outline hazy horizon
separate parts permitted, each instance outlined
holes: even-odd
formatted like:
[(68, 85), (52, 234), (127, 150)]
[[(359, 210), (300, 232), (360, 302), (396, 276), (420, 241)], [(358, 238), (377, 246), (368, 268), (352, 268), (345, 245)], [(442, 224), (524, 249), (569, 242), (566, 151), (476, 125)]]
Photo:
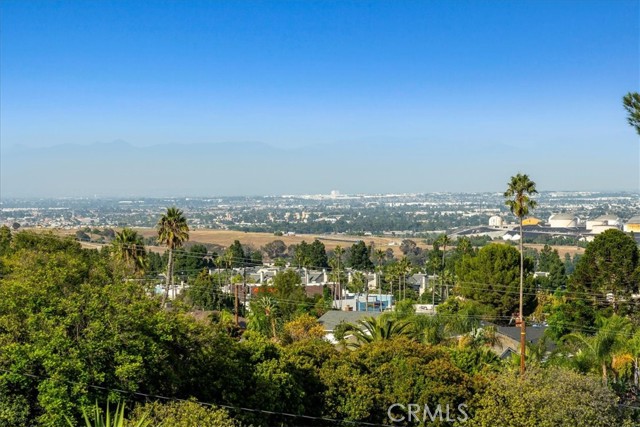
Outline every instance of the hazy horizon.
[(354, 2), (92, 2), (0, 1), (0, 197), (65, 197), (117, 195), (226, 195), (327, 193), (335, 188), (347, 193), (384, 193), (501, 191), (510, 177), (520, 171), (531, 175), (540, 189), (563, 188), (579, 191), (638, 191), (640, 187), (640, 142), (626, 122), (621, 96), (638, 89), (640, 30), (638, 1), (474, 2), (370, 1)]
[[(279, 149), (260, 143), (162, 145), (138, 147), (122, 141), (87, 145), (68, 144), (46, 148), (2, 147), (2, 167), (0, 171), (0, 198), (139, 197), (195, 197), (329, 194), (333, 189), (345, 194), (378, 194), (503, 192), (511, 175), (520, 172), (527, 173), (537, 182), (539, 191), (638, 192), (632, 183), (637, 170), (634, 157), (621, 158), (629, 166), (617, 169), (618, 181), (630, 183), (627, 187), (587, 186), (583, 182), (598, 166), (599, 159), (576, 155), (578, 168), (565, 164), (563, 158), (544, 161), (545, 153), (517, 150), (512, 147), (491, 145), (466, 147), (470, 156), (459, 158), (445, 146), (434, 147), (413, 143), (398, 144), (381, 159), (358, 144), (318, 145), (293, 149)], [(492, 150), (491, 158), (476, 162), (474, 155)], [(166, 173), (163, 164), (178, 164), (177, 169)], [(34, 170), (48, 178), (44, 180), (32, 180)], [(516, 155), (524, 155), (529, 161), (514, 161)], [(338, 147), (346, 156), (340, 157), (335, 154)], [(425, 158), (435, 163), (424, 165)], [(584, 167), (590, 161), (592, 167)]]

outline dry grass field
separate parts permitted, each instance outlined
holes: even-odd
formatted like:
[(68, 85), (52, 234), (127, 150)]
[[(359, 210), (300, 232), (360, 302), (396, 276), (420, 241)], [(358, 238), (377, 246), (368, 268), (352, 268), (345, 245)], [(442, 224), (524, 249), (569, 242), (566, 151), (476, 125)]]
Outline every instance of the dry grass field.
[[(343, 236), (337, 235), (327, 236), (323, 235), (303, 234), (292, 236), (276, 236), (271, 233), (247, 232), (228, 230), (197, 229), (190, 231), (190, 241), (196, 243), (203, 243), (214, 244), (226, 247), (230, 246), (235, 240), (239, 240), (242, 244), (251, 246), (257, 249), (275, 240), (281, 240), (287, 245), (298, 244), (304, 241), (310, 243), (317, 238), (323, 242), (327, 250), (331, 250), (339, 245), (343, 247), (350, 246), (360, 240), (364, 240), (368, 245), (373, 241), (375, 248), (392, 248), (397, 256), (401, 255), (399, 246), (403, 238), (392, 238), (368, 236), (359, 237), (357, 236)], [(137, 231), (145, 237), (151, 237), (156, 235), (155, 229), (137, 229)], [(427, 246), (417, 240), (418, 245), (425, 247)]]
[[(270, 233), (248, 232), (229, 230), (198, 229), (190, 231), (190, 243), (214, 244), (226, 247), (231, 245), (234, 240), (239, 240), (242, 244), (251, 246), (257, 249), (275, 240), (282, 240), (286, 245), (298, 244), (304, 241), (310, 243), (316, 238), (320, 239), (328, 250), (332, 250), (338, 245), (345, 247), (350, 246), (359, 240), (364, 240), (366, 244), (373, 243), (376, 248), (391, 248), (397, 257), (402, 255), (399, 246), (403, 238), (397, 237), (354, 236), (301, 234), (293, 236), (276, 236)], [(584, 249), (573, 246), (554, 246), (563, 260), (566, 252), (572, 256), (584, 253)], [(152, 228), (137, 228), (136, 230), (144, 237), (155, 237), (156, 231)], [(65, 235), (75, 234), (76, 230), (49, 230), (55, 233)], [(83, 242), (84, 247), (95, 249), (102, 245), (94, 243)], [(544, 245), (540, 244), (524, 244), (528, 248), (534, 248), (540, 251)], [(162, 253), (166, 248), (152, 245), (149, 250)], [(420, 248), (429, 248), (426, 244), (420, 239), (414, 239)]]

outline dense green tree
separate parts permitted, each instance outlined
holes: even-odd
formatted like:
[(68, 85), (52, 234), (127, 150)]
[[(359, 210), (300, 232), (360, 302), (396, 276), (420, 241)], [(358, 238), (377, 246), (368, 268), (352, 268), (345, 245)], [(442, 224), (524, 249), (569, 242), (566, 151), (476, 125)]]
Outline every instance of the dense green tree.
[(627, 305), (631, 294), (637, 292), (640, 279), (639, 274), (639, 254), (638, 247), (634, 239), (619, 230), (611, 229), (599, 234), (587, 247), (584, 254), (580, 259), (571, 280), (572, 289), (601, 292), (603, 294), (611, 294), (609, 300), (614, 312), (618, 313), (620, 306)]
[(418, 253), (420, 249), (417, 245), (415, 241), (408, 239), (403, 239), (401, 242), (400, 246), (400, 250), (404, 256), (414, 255)]
[(294, 259), (296, 266), (307, 268), (323, 268), (328, 267), (328, 262), (326, 250), (324, 245), (320, 240), (316, 239), (310, 245), (304, 241), (294, 247)]
[(187, 292), (190, 301), (194, 307), (203, 310), (219, 310), (223, 308), (231, 308), (231, 301), (222, 294), (221, 283), (216, 276), (212, 275), (206, 270), (202, 270), (198, 276), (191, 283)]
[[(323, 416), (327, 398), (325, 394), (326, 387), (321, 378), (321, 373), (324, 365), (338, 356), (338, 352), (335, 346), (322, 339), (306, 338), (308, 339), (296, 340), (282, 349), (282, 356), (288, 365), (292, 368), (291, 371), (304, 390), (304, 394), (300, 396), (303, 402), (306, 415), (317, 416)], [(295, 420), (299, 422), (302, 420)]]
[(278, 302), (279, 308), (279, 312), (283, 321), (287, 321), (292, 319), (294, 313), (303, 311), (307, 306), (307, 301), (305, 288), (302, 284), (300, 276), (293, 269), (288, 269), (278, 273), (274, 276), (273, 281), (274, 296)]
[(456, 252), (460, 254), (461, 255), (468, 255), (472, 254), (473, 250), (473, 246), (471, 241), (470, 238), (466, 237), (460, 237), (455, 241), (456, 247)]
[(269, 259), (274, 260), (282, 257), (285, 255), (287, 248), (286, 244), (281, 240), (275, 240), (263, 246), (263, 251)]
[(558, 254), (558, 250), (552, 249), (549, 245), (545, 245), (538, 255), (538, 262), (537, 271), (543, 272), (547, 272), (549, 276), (537, 278), (536, 283), (539, 287), (546, 290), (554, 291), (557, 289), (566, 287), (567, 277), (565, 271), (565, 266)]
[(309, 254), (312, 268), (324, 268), (328, 267), (328, 260), (325, 246), (319, 239), (315, 239), (309, 248)]
[(86, 233), (86, 232), (82, 230), (78, 230), (75, 234), (75, 237), (78, 241), (89, 242), (91, 239), (90, 235)]
[(5, 225), (0, 227), (0, 257), (5, 255), (9, 253), (11, 248), (12, 235), (10, 228)]
[(564, 427), (581, 426), (600, 427), (632, 425), (630, 419), (624, 420), (620, 415), (615, 394), (592, 378), (569, 370), (557, 368), (543, 371), (531, 369), (523, 379), (507, 371), (494, 377), (488, 382), (488, 386), (471, 406), (475, 412), (468, 425), (475, 427)]
[(359, 241), (351, 247), (349, 260), (348, 265), (352, 268), (363, 271), (371, 271), (375, 268), (371, 260), (371, 248), (366, 246), (364, 241)]
[(251, 250), (249, 249), (245, 255), (247, 259), (247, 265), (250, 266), (262, 266), (263, 264), (263, 255), (261, 251), (259, 250)]
[(627, 113), (627, 120), (630, 126), (634, 127), (639, 136), (640, 134), (640, 95), (636, 92), (628, 92), (623, 98), (623, 105)]
[(425, 269), (428, 274), (438, 274), (442, 272), (443, 266), (442, 261), (444, 253), (440, 248), (440, 245), (438, 241), (433, 243), (433, 248), (428, 253), (425, 262)]
[(175, 207), (169, 207), (166, 212), (159, 220), (156, 227), (159, 244), (166, 244), (168, 251), (167, 276), (165, 286), (165, 290), (162, 299), (162, 305), (165, 306), (169, 293), (169, 289), (173, 286), (174, 276), (174, 250), (181, 247), (189, 238), (189, 229), (186, 218), (181, 210)]
[(569, 291), (557, 292), (554, 295), (548, 308), (548, 312), (547, 321), (548, 325), (547, 334), (556, 341), (560, 341), (563, 336), (573, 331), (580, 331), (589, 330), (594, 326), (597, 314), (592, 302), (583, 294), (579, 294)]
[(226, 259), (228, 260), (229, 267), (235, 267), (233, 268), (241, 267), (245, 266), (247, 260), (245, 254), (244, 250), (239, 240), (235, 240), (227, 249), (225, 252)]
[[(505, 244), (493, 244), (484, 247), (478, 251), (477, 255), (464, 257), (458, 269), (458, 285), (456, 289), (460, 296), (472, 299), (493, 308), (500, 321), (518, 312), (518, 296), (520, 269), (520, 254), (517, 249)], [(533, 272), (533, 263), (527, 257), (524, 261), (524, 272), (526, 276), (524, 294), (524, 307), (525, 313), (532, 311), (535, 299), (533, 295), (533, 281), (529, 274)]]
[[(0, 288), (0, 393), (3, 408), (12, 408), (8, 412), (0, 411), (0, 425), (64, 426), (64, 416), (79, 420), (81, 406), (104, 400), (105, 394), (87, 384), (109, 388), (185, 397), (197, 393), (203, 398), (219, 399), (223, 394), (213, 385), (217, 381), (224, 381), (231, 394), (234, 384), (211, 372), (218, 371), (236, 375), (229, 365), (234, 358), (227, 355), (233, 350), (227, 339), (178, 312), (161, 310), (157, 301), (149, 297), (137, 283), (122, 280), (122, 273), (109, 271), (109, 263), (96, 251), (82, 250), (78, 243), (61, 240), (54, 244), (49, 236), (21, 236), (17, 233), (15, 253), (10, 258), (11, 271), (2, 280)], [(37, 377), (24, 377), (25, 373), (37, 374)]]
[(195, 276), (200, 273), (203, 269), (207, 269), (213, 267), (213, 263), (209, 257), (207, 247), (201, 244), (193, 244), (188, 249), (177, 252), (174, 255), (174, 271), (180, 274), (185, 275), (190, 277)]
[(300, 244), (296, 245), (294, 249), (294, 259), (295, 265), (299, 268), (305, 268), (311, 265), (310, 253), (309, 248), (309, 244), (303, 240)]
[(321, 369), (321, 376), (326, 388), (326, 416), (383, 424), (389, 422), (387, 410), (395, 403), (414, 403), (423, 408), (428, 404), (434, 411), (439, 402), (444, 407), (448, 403), (452, 408), (456, 408), (470, 398), (473, 392), (473, 385), (470, 377), (454, 365), (444, 350), (410, 341), (408, 338), (399, 337), (394, 339), (376, 341), (370, 344), (362, 345), (357, 350), (343, 352), (326, 362)]
[[(156, 275), (160, 274), (164, 271), (166, 271), (166, 261), (161, 254), (156, 252), (150, 251), (147, 254), (147, 273), (150, 275)], [(168, 259), (168, 253), (167, 256)]]

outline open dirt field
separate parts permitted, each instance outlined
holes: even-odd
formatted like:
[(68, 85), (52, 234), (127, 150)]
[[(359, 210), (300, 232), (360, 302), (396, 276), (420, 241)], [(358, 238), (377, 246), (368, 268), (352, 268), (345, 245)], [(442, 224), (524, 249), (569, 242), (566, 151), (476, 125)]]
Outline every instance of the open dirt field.
[[(245, 245), (250, 245), (257, 249), (275, 240), (282, 240), (286, 245), (298, 244), (304, 241), (309, 243), (317, 238), (322, 241), (328, 250), (332, 250), (338, 245), (345, 247), (350, 246), (359, 240), (364, 240), (367, 245), (373, 242), (376, 248), (391, 248), (397, 257), (402, 255), (399, 246), (403, 238), (397, 237), (354, 236), (301, 234), (293, 236), (276, 236), (270, 233), (247, 232), (228, 230), (196, 229), (190, 231), (190, 242), (214, 244), (226, 247), (230, 246), (234, 240), (238, 240)], [(573, 246), (553, 246), (558, 252), (562, 260), (567, 252), (572, 256), (584, 253), (584, 249)], [(154, 237), (156, 233), (155, 229), (149, 228), (137, 228), (138, 232), (145, 237)], [(75, 230), (49, 230), (64, 235), (75, 234)], [(83, 242), (84, 247), (95, 249), (102, 245), (94, 243)], [(149, 246), (149, 250), (161, 253), (165, 251), (165, 247)], [(540, 251), (544, 245), (538, 244), (524, 244), (528, 248), (534, 248)], [(416, 238), (415, 242), (422, 248), (429, 248), (422, 240)]]
[[(276, 236), (270, 233), (247, 232), (228, 230), (219, 230), (198, 229), (190, 231), (190, 242), (217, 244), (226, 247), (230, 246), (234, 240), (238, 240), (243, 244), (252, 246), (257, 249), (275, 240), (281, 240), (288, 245), (301, 243), (303, 241), (310, 243), (316, 238), (322, 241), (328, 250), (333, 249), (338, 245), (345, 247), (350, 246), (360, 240), (364, 240), (367, 245), (373, 242), (376, 248), (392, 248), (397, 255), (401, 254), (399, 248), (402, 238), (391, 238), (367, 236), (360, 237), (356, 236), (347, 236), (333, 235), (329, 236), (308, 234), (307, 235), (283, 236)], [(156, 236), (155, 229), (137, 229), (137, 231), (145, 237)], [(419, 246), (426, 246), (417, 240)]]

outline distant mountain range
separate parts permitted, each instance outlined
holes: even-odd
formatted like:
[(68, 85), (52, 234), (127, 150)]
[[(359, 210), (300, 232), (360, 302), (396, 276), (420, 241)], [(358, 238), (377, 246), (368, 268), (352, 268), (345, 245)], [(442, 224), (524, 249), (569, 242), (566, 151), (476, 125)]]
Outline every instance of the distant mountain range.
[(334, 189), (347, 193), (374, 193), (452, 191), (501, 191), (512, 174), (521, 171), (529, 173), (541, 189), (576, 190), (638, 190), (638, 158), (620, 156), (614, 165), (592, 154), (549, 153), (491, 144), (439, 144), (420, 141), (409, 141), (313, 145), (294, 149), (281, 149), (262, 143), (246, 142), (207, 144), (178, 144), (138, 147), (122, 141), (85, 145), (66, 144), (42, 148), (0, 146), (0, 195), (7, 197), (123, 196), (193, 196), (326, 193)]

